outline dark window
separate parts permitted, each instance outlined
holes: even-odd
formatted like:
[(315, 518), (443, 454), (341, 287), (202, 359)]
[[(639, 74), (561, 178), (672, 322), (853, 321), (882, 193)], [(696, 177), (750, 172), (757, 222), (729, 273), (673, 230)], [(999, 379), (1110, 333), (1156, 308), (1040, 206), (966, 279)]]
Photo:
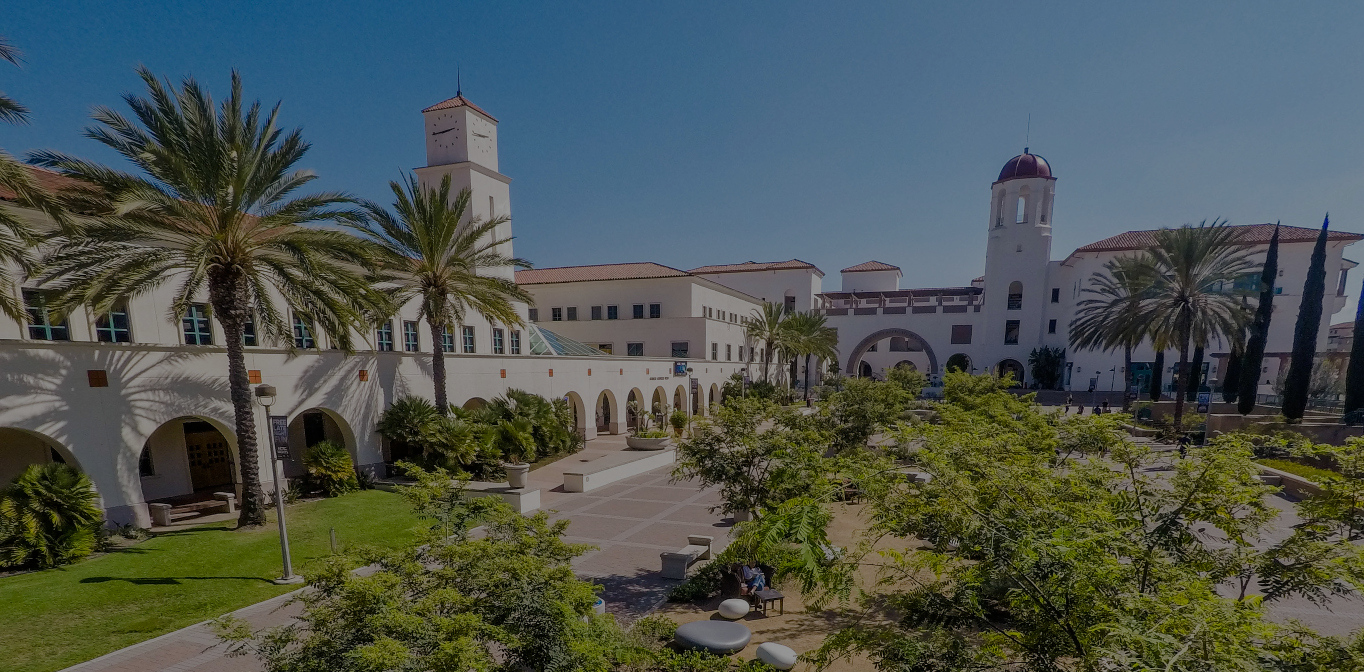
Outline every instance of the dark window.
[(652, 319), (661, 318), (661, 304), (654, 303), (649, 305), (649, 317)]
[(611, 305), (613, 306), (607, 306), (607, 320), (614, 320), (618, 319), (618, 306)]
[(54, 322), (55, 315), (50, 311), (47, 305), (47, 297), (44, 293), (37, 290), (23, 290), (23, 297), (29, 320), (29, 338), (37, 340), (60, 341), (69, 341), (69, 330), (66, 320)]
[(304, 446), (309, 448), (326, 440), (325, 421), (322, 413), (318, 412), (307, 413), (302, 416), (304, 433)]
[(1005, 344), (1017, 344), (1019, 341), (1019, 330), (1020, 322), (1017, 320), (1006, 320), (1005, 339)]
[(1009, 285), (1007, 307), (1008, 310), (1020, 310), (1022, 301), (1022, 286), (1021, 282), (1015, 281)]
[(139, 457), (139, 473), (140, 477), (148, 477), (156, 475), (149, 440), (143, 447)]
[(462, 326), (463, 352), (466, 353), (475, 353), (476, 349), (475, 344), (475, 336), (474, 327), (470, 326)]
[(314, 348), (315, 342), (309, 324), (300, 316), (295, 313), (292, 326), (294, 339), (294, 345), (296, 348), (309, 349)]
[(689, 357), (689, 342), (671, 342), (671, 356), (674, 358), (685, 358)]
[(510, 354), (515, 355), (521, 354), (521, 339), (519, 330), (514, 330), (510, 332)]
[(206, 307), (202, 304), (193, 304), (187, 310), (186, 314), (181, 321), (186, 345), (212, 345), (212, 337), (211, 324), (207, 314)]
[(711, 359), (717, 361), (718, 361), (718, 343), (712, 341), (711, 354)]
[(636, 357), (641, 357), (644, 353), (644, 344), (642, 343), (627, 343), (627, 356)]
[(96, 322), (97, 337), (100, 342), (119, 343), (131, 343), (130, 323), (126, 305), (115, 306), (109, 313), (99, 317)]
[(644, 319), (644, 304), (634, 304), (632, 307), (632, 319)]
[(1051, 293), (1051, 303), (1059, 303), (1060, 292), (1060, 288), (1052, 288)]
[(387, 321), (380, 324), (376, 330), (377, 342), (377, 350), (383, 352), (389, 352), (394, 350), (393, 327), (391, 321)]
[(590, 315), (592, 320), (602, 320), (602, 306), (592, 306), (590, 310)]
[(256, 329), (253, 319), (249, 319), (242, 325), (243, 333), (243, 345), (248, 346), (258, 346), (258, 341)]
[(551, 309), (551, 317), (552, 321), (562, 321), (563, 318), (562, 309), (563, 308), (555, 307)]
[(538, 308), (528, 308), (528, 315), (529, 321), (536, 322), (538, 321)]
[(726, 361), (731, 361), (732, 355), (732, 344), (726, 344), (726, 348), (725, 352), (726, 356)]
[(442, 351), (453, 353), (455, 350), (454, 335), (449, 325), (442, 327)]
[(1057, 319), (1051, 319), (1048, 323), (1048, 334), (1055, 334), (1057, 326)]
[(419, 349), (419, 335), (417, 322), (413, 321), (403, 321), (404, 351), (417, 352)]
[(785, 296), (784, 299), (784, 308), (787, 313), (794, 313), (796, 309), (794, 296)]
[(492, 331), (492, 345), (494, 354), (505, 354), (504, 331), (499, 328), (494, 328)]
[(567, 320), (572, 321), (576, 321), (578, 318), (578, 311), (577, 307), (567, 307)]

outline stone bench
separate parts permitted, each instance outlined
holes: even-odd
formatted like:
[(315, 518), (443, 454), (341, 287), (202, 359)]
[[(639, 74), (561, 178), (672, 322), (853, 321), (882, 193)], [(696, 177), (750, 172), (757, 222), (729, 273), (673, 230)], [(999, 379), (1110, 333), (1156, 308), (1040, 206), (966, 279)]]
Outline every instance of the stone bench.
[(212, 494), (214, 499), (178, 505), (174, 505), (163, 503), (148, 503), (148, 510), (153, 526), (163, 527), (171, 525), (175, 520), (177, 516), (184, 517), (183, 514), (233, 513), (237, 511), (235, 494), (228, 492), (218, 492)]
[(687, 535), (688, 545), (676, 552), (666, 552), (660, 553), (661, 563), (661, 574), (664, 578), (680, 580), (685, 580), (690, 566), (697, 561), (710, 559), (713, 537), (704, 535)]
[(600, 457), (564, 473), (564, 491), (569, 492), (585, 492), (674, 463), (676, 459), (676, 451), (672, 449), (657, 451), (621, 451)]

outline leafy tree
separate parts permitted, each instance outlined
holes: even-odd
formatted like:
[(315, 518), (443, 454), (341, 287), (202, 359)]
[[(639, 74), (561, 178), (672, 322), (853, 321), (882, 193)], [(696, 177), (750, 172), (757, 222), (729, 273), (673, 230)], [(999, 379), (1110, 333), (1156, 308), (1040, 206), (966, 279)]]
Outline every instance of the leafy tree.
[(762, 382), (769, 382), (769, 367), (780, 350), (784, 347), (789, 336), (784, 324), (789, 314), (782, 303), (765, 302), (760, 309), (755, 309), (752, 316), (745, 318), (743, 324), (747, 338), (756, 342), (761, 340), (764, 354), (762, 361)]
[(805, 362), (804, 399), (809, 400), (810, 376), (810, 361), (812, 357), (827, 361), (836, 359), (838, 338), (836, 330), (827, 326), (827, 318), (814, 310), (792, 314), (782, 322), (786, 329), (786, 339), (791, 345), (791, 351), (798, 357), (803, 355)]
[(503, 395), (495, 398), (486, 406), (468, 413), (468, 417), (488, 425), (496, 425), (502, 421), (526, 420), (530, 425), (531, 439), (536, 453), (543, 456), (574, 452), (582, 447), (583, 439), (576, 431), (572, 408), (565, 399), (560, 398), (552, 400), (519, 389), (511, 388)]
[(917, 399), (928, 383), (927, 376), (913, 367), (896, 365), (887, 372), (886, 383), (898, 386), (904, 391), (909, 400)]
[(821, 404), (819, 417), (827, 423), (827, 430), (831, 436), (831, 447), (835, 452), (864, 447), (872, 435), (887, 428), (897, 421), (907, 404), (918, 397), (918, 390), (898, 382), (880, 381), (863, 378), (849, 378), (844, 381), (843, 389), (831, 394)]
[(1230, 351), (1223, 371), (1220, 378), (1221, 392), (1225, 403), (1236, 403), (1238, 398), (1240, 381), (1244, 354), (1243, 355), (1244, 346), (1233, 346)]
[(418, 319), (427, 321), (433, 347), (432, 369), (436, 410), (443, 415), (449, 410), (443, 347), (445, 336), (472, 311), (493, 322), (513, 327), (524, 325), (513, 302), (532, 303), (530, 295), (510, 278), (481, 274), (480, 270), (504, 267), (530, 268), (529, 262), (508, 256), (501, 251), (511, 238), (499, 237), (498, 229), (510, 220), (505, 216), (486, 219), (467, 216), (471, 193), (467, 187), (451, 198), (451, 178), (447, 174), (436, 189), (421, 187), (416, 177), (404, 174), (403, 182), (389, 182), (395, 198), (393, 213), (376, 203), (365, 203), (368, 219), (351, 225), (365, 237), (376, 242), (381, 252), (382, 278), (396, 307), (415, 299), (419, 304)]
[(54, 152), (35, 152), (31, 159), (76, 180), (61, 196), (68, 210), (90, 215), (71, 225), (43, 261), (46, 281), (53, 284), (66, 308), (87, 304), (99, 315), (130, 298), (150, 292), (169, 281), (177, 285), (166, 316), (177, 324), (206, 291), (211, 314), (222, 326), (243, 488), (240, 526), (265, 523), (253, 402), (246, 367), (243, 336), (249, 324), (270, 341), (293, 344), (293, 324), (323, 331), (341, 349), (352, 349), (352, 328), (364, 322), (366, 315), (388, 313), (387, 303), (359, 269), (373, 267), (371, 245), (342, 231), (304, 226), (309, 223), (354, 221), (363, 216), (344, 193), (295, 194), (317, 176), (295, 167), (309, 148), (298, 130), (285, 133), (277, 127), (278, 105), (264, 114), (259, 103), (244, 103), (240, 77), (233, 72), (230, 95), (216, 108), (212, 97), (193, 79), (185, 79), (178, 91), (144, 68), (138, 69), (149, 97), (125, 96), (134, 120), (103, 106), (95, 109), (96, 125), (85, 133), (121, 155), (143, 174), (133, 174)]
[(353, 461), (345, 446), (334, 441), (324, 440), (308, 448), (303, 457), (303, 463), (307, 471), (309, 480), (329, 497), (335, 497), (359, 489), (359, 485)]
[(1324, 221), (1311, 256), (1294, 334), (1293, 347), (1283, 394), (1282, 408), (1284, 416), (1291, 422), (1300, 421), (1304, 414), (1308, 399), (1316, 350), (1316, 343), (1323, 310), (1322, 305), (1325, 289), (1325, 260), (1329, 221), (1329, 215)]
[(31, 465), (0, 492), (0, 567), (23, 567), (46, 568), (67, 564), (90, 554), (95, 548), (103, 516), (93, 484), (87, 476), (64, 464), (55, 462), (39, 465)]
[(1042, 389), (1059, 389), (1063, 374), (1065, 362), (1065, 350), (1061, 348), (1048, 346), (1042, 346), (1031, 350), (1028, 360), (1032, 377)]
[(1344, 412), (1348, 413), (1364, 407), (1364, 290), (1362, 290), (1357, 308), (1357, 313), (1354, 323), (1352, 345), (1346, 374)]
[(1257, 306), (1248, 330), (1249, 338), (1246, 345), (1241, 371), (1241, 378), (1238, 399), (1238, 412), (1243, 415), (1252, 413), (1258, 394), (1260, 377), (1269, 328), (1273, 312), (1273, 301), (1278, 270), (1277, 262), (1279, 237), (1279, 227), (1277, 222), (1267, 252), (1259, 284), (1260, 292)]

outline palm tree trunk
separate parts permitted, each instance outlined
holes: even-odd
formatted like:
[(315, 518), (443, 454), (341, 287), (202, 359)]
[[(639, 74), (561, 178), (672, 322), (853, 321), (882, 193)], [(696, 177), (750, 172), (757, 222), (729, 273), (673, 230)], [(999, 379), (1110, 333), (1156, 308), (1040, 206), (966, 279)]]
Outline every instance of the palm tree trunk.
[(448, 414), (449, 406), (446, 384), (446, 371), (444, 359), (443, 340), (443, 328), (435, 321), (428, 318), (428, 323), (431, 331), (433, 347), (432, 373), (434, 388), (434, 398), (437, 411), (442, 415)]
[(1125, 386), (1123, 392), (1123, 409), (1125, 413), (1130, 407), (1130, 397), (1129, 393), (1132, 389), (1135, 383), (1135, 376), (1132, 365), (1132, 346), (1129, 344), (1124, 346)]
[[(209, 288), (210, 302), (223, 329), (229, 368), (229, 386), (234, 415), (240, 474), (242, 482), (242, 496), (238, 527), (258, 526), (266, 523), (266, 510), (262, 488), (252, 392), (244, 356), (243, 326), (250, 316), (250, 303), (245, 281), (239, 268), (209, 270)], [(276, 467), (271, 459), (271, 468)]]
[(769, 367), (772, 357), (772, 350), (769, 346), (765, 344), (763, 350), (764, 355), (762, 364), (763, 380), (764, 384), (769, 381)]
[(1180, 343), (1179, 352), (1180, 356), (1177, 371), (1180, 372), (1181, 377), (1175, 391), (1175, 404), (1173, 422), (1177, 430), (1182, 429), (1182, 423), (1185, 400), (1185, 394), (1181, 388), (1187, 384), (1187, 371), (1189, 364), (1188, 358), (1189, 354), (1189, 338), (1183, 338)]
[(804, 386), (803, 397), (805, 401), (809, 401), (809, 383), (810, 379), (809, 374), (810, 360), (811, 356), (810, 353), (806, 353), (805, 358), (805, 367), (803, 380)]

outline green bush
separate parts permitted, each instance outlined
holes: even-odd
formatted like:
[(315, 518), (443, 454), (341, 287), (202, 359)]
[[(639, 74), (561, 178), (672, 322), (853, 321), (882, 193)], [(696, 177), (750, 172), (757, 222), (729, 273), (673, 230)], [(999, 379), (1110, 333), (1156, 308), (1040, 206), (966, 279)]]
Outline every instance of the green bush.
[(352, 458), (344, 446), (334, 441), (324, 440), (307, 449), (303, 461), (307, 471), (310, 484), (330, 497), (338, 496), (359, 489), (359, 485)]
[(1339, 478), (1343, 476), (1338, 472), (1319, 468), (1287, 460), (1277, 459), (1258, 459), (1256, 463), (1275, 469), (1296, 475), (1320, 484), (1325, 478)]
[(23, 567), (48, 568), (69, 563), (91, 554), (99, 542), (98, 532), (102, 522), (102, 514), (93, 485), (87, 476), (64, 464), (50, 463), (42, 465), (31, 465), (0, 492), (0, 567)]
[(680, 434), (686, 427), (688, 420), (686, 413), (680, 409), (675, 409), (669, 417), (669, 422), (676, 433)]

